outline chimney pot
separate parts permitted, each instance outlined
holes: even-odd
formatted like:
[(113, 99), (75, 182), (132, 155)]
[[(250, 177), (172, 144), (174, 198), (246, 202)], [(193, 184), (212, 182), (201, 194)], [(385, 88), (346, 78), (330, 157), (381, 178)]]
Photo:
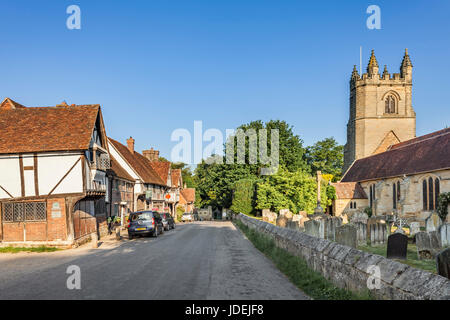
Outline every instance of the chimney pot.
[(127, 146), (128, 148), (131, 153), (134, 153), (135, 141), (131, 136), (128, 140), (127, 138)]

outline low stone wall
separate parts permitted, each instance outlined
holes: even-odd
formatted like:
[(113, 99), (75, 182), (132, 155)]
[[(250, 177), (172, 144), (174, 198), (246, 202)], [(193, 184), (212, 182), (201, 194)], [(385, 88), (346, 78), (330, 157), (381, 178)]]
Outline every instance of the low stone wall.
[(254, 219), (240, 213), (237, 218), (248, 227), (273, 238), (277, 246), (305, 260), (312, 269), (319, 272), (337, 286), (356, 292), (365, 292), (368, 288), (367, 284), (369, 277), (374, 278), (370, 271), (379, 266), (380, 274), (380, 282), (379, 289), (370, 290), (377, 299), (400, 300), (450, 300), (450, 280), (440, 276), (422, 270), (416, 269), (381, 256), (368, 253), (324, 239), (317, 238), (296, 230), (278, 227), (262, 221)]

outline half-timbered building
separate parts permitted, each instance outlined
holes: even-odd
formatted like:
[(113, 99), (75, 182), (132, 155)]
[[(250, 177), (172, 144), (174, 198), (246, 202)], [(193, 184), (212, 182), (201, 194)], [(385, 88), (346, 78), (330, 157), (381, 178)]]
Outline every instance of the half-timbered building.
[(0, 105), (0, 242), (14, 244), (21, 243), (55, 245), (71, 245), (89, 240), (93, 235), (106, 232), (106, 207), (105, 198), (107, 190), (106, 172), (110, 166), (107, 138), (101, 112), (100, 105), (68, 105), (64, 103), (54, 107), (26, 107), (7, 98)]

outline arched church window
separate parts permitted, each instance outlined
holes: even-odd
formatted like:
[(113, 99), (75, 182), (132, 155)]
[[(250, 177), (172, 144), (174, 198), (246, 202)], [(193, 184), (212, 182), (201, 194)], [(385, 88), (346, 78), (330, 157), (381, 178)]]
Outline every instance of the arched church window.
[(392, 114), (396, 113), (396, 101), (393, 95), (390, 95), (386, 98), (385, 103), (385, 113), (388, 114)]
[(431, 177), (427, 178), (429, 179), (424, 179), (423, 182), (423, 209), (427, 211), (431, 211), (436, 209), (438, 197), (440, 193), (440, 182), (439, 178), (434, 179)]

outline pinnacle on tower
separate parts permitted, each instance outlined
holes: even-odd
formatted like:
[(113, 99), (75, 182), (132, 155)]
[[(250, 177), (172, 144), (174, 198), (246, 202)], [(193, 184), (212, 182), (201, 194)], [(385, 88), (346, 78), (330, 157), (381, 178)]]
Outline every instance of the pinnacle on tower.
[(367, 69), (367, 73), (371, 76), (378, 73), (378, 70), (379, 66), (374, 53), (374, 50), (372, 50), (371, 55)]
[(407, 80), (411, 80), (412, 78), (412, 70), (413, 66), (408, 53), (408, 49), (405, 49), (405, 52), (400, 69), (401, 77), (407, 79)]
[(361, 78), (360, 77), (356, 67), (356, 65), (354, 65), (354, 66), (351, 77), (352, 80), (357, 79)]
[(406, 47), (405, 52), (405, 54), (402, 61), (401, 68), (407, 67), (408, 66), (413, 67), (413, 66), (408, 53), (408, 49)]
[(387, 69), (387, 65), (384, 66), (383, 76), (382, 74), (383, 78), (385, 77), (389, 77), (390, 76), (388, 70)]

